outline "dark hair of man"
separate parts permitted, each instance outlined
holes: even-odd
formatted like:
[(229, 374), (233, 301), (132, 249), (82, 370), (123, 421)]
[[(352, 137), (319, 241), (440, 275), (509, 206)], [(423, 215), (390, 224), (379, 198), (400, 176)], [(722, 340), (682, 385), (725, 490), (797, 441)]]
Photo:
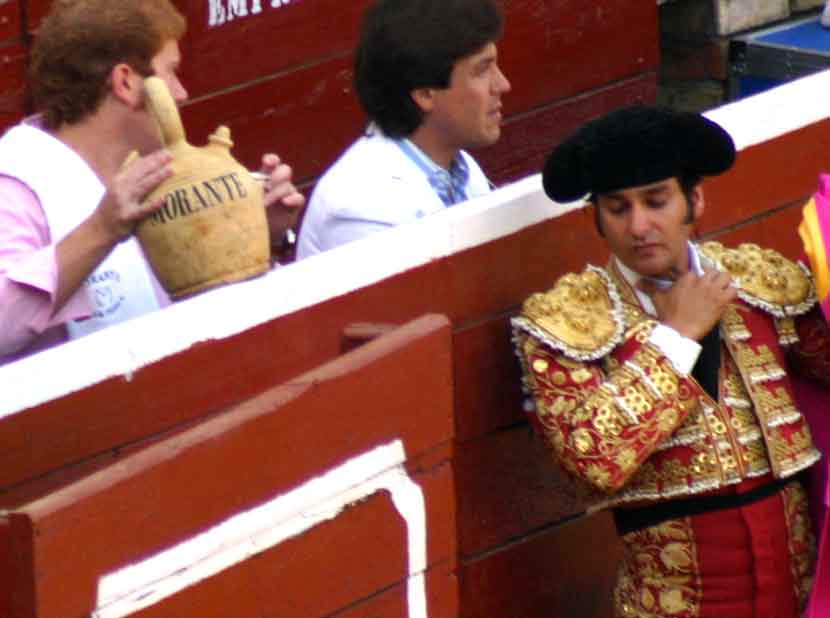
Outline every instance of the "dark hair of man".
[[(694, 213), (695, 199), (694, 190), (700, 184), (702, 180), (701, 176), (688, 174), (677, 177), (678, 183), (686, 201), (687, 207), (687, 213), (683, 223), (691, 225), (694, 221)], [(604, 237), (604, 232), (602, 228), (599, 212), (599, 208), (596, 195), (591, 194), (587, 200), (593, 205), (594, 211), (594, 218), (595, 226), (600, 236)]]
[(500, 37), (503, 29), (503, 15), (500, 5), (494, 0), (379, 0), (365, 13), (355, 60), (355, 85), (359, 99), (366, 113), (388, 137), (407, 137), (421, 125), (424, 115), (411, 96), (412, 91), (421, 88), (449, 88), (452, 69), (457, 61), (473, 54)]
[(38, 29), (33, 47), (29, 72), (31, 93), (36, 110), (42, 114), (44, 126), (49, 129), (56, 129), (63, 125), (76, 123), (97, 110), (108, 90), (108, 82), (112, 68), (121, 62), (126, 63), (142, 76), (152, 75), (151, 60), (168, 40), (180, 40), (186, 29), (186, 20), (169, 0), (55, 0), (49, 13)]

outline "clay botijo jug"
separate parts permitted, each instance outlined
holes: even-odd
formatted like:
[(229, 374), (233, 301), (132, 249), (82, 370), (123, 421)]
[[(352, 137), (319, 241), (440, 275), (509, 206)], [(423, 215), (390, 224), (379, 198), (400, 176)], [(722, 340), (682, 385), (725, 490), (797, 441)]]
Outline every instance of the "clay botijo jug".
[(147, 106), (158, 122), (165, 146), (171, 152), (173, 175), (148, 196), (148, 201), (164, 195), (164, 206), (137, 225), (136, 234), (155, 274), (172, 298), (179, 298), (223, 284), (248, 278), (266, 271), (270, 265), (270, 241), (264, 205), (263, 185), (230, 155), (232, 144), (228, 127), (219, 127), (204, 148), (197, 148), (187, 143), (178, 109), (165, 83), (156, 76), (145, 79)]

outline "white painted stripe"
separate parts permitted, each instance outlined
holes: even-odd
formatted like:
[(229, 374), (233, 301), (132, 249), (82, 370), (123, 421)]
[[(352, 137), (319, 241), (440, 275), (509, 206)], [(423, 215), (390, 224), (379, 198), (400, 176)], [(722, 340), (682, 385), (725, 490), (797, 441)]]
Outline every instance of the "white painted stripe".
[(0, 418), (7, 416), (117, 376), (130, 380), (134, 373), (143, 367), (202, 342), (227, 338), (276, 318), (371, 285), (383, 279), (524, 228), (572, 209), (581, 204), (559, 205), (547, 200), (541, 191), (538, 175), (415, 223), (398, 227), (271, 272), (260, 278), (210, 291), (153, 313), (23, 359), (0, 368)]
[[(543, 195), (539, 175), (534, 175), (491, 193), (418, 222), (393, 229), (271, 272), (258, 279), (215, 290), (157, 312), (0, 368), (0, 419), (119, 375), (128, 380), (143, 367), (202, 342), (227, 338), (279, 317), (368, 286), (393, 275), (488, 242), (581, 207), (583, 203), (555, 204)], [(824, 119), (827, 115), (827, 94), (830, 90), (830, 72), (818, 73), (706, 113), (729, 130), (741, 150)]]
[(424, 573), (427, 567), (426, 514), (423, 492), (409, 477), (403, 466), (406, 458), (402, 442), (398, 440), (356, 457), (295, 489), (249, 511), (235, 515), (206, 531), (140, 562), (103, 576), (99, 581), (97, 603), (91, 618), (122, 618), (158, 603), (183, 590), (244, 561), (339, 515), (347, 506), (383, 490), (390, 491), (393, 502), (407, 526), (409, 565), (407, 592), (410, 618), (427, 618), (427, 606)]
[(391, 493), (393, 502), (407, 525), (407, 532), (409, 576), (407, 584), (407, 598), (410, 618), (427, 618), (427, 604), (425, 574), (427, 568), (426, 507), (423, 493), (419, 486), (410, 479), (401, 465), (398, 470), (397, 484), (387, 486)]
[(828, 96), (830, 89), (830, 71), (824, 71), (787, 83), (781, 86), (715, 109), (704, 115), (726, 128), (740, 150), (768, 141), (826, 119), (830, 110)]

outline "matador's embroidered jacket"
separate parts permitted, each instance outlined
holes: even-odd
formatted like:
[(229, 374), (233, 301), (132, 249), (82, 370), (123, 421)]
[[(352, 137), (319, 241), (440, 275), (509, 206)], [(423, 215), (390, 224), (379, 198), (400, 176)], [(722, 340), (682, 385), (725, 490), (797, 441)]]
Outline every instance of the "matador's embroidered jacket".
[(606, 269), (588, 267), (583, 273), (566, 275), (548, 292), (531, 296), (524, 304), (522, 314), (513, 320), (515, 342), (524, 372), (524, 382), (534, 413), (530, 416), (564, 468), (609, 496), (608, 505), (701, 493), (769, 473), (781, 479), (811, 465), (819, 458), (805, 421), (795, 405), (792, 385), (784, 368), (787, 347), (799, 341), (794, 321), (812, 310), (816, 302), (813, 283), (806, 268), (783, 258), (779, 253), (746, 244), (733, 251), (713, 242), (698, 247), (701, 255), (719, 269), (730, 273), (739, 290), (739, 298), (728, 307), (720, 323), (722, 347), (718, 402), (711, 399), (692, 376), (679, 373), (665, 355), (648, 340), (656, 322), (641, 308), (635, 292), (616, 268), (614, 259)]

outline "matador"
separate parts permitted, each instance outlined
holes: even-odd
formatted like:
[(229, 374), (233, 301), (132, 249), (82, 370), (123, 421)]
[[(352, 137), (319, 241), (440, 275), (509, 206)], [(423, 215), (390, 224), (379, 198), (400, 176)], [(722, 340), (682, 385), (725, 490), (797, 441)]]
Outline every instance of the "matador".
[(820, 459), (794, 391), (795, 374), (821, 380), (827, 375), (826, 324), (816, 308), (815, 288), (808, 268), (777, 253), (749, 243), (731, 249), (717, 242), (693, 243), (693, 230), (705, 207), (701, 178), (726, 172), (736, 159), (733, 141), (723, 128), (701, 115), (637, 105), (618, 110), (582, 127), (553, 151), (542, 172), (547, 195), (560, 203), (587, 196), (594, 209), (596, 227), (612, 253), (608, 264), (561, 277), (550, 290), (530, 296), (513, 322), (514, 341), (522, 365), (530, 418), (563, 469), (596, 492), (598, 501), (612, 510), (624, 549), (614, 592), (616, 618), (797, 618), (809, 596), (816, 547), (800, 473)]

